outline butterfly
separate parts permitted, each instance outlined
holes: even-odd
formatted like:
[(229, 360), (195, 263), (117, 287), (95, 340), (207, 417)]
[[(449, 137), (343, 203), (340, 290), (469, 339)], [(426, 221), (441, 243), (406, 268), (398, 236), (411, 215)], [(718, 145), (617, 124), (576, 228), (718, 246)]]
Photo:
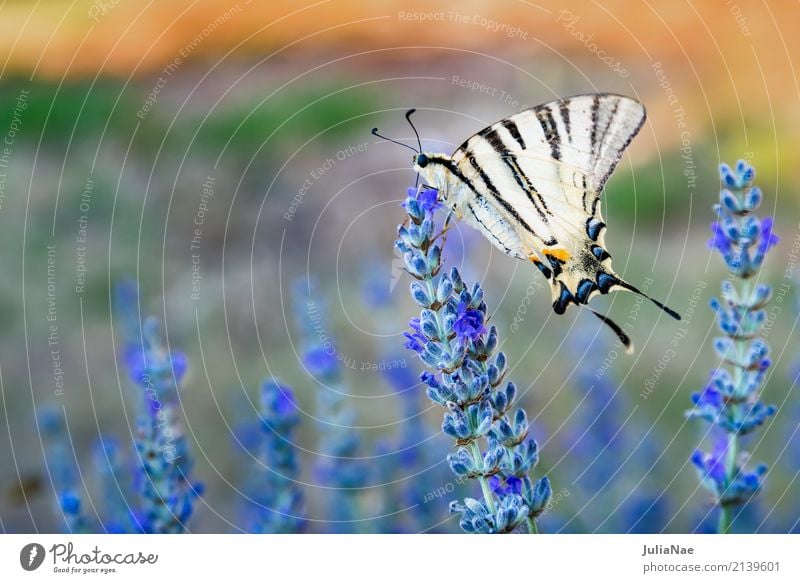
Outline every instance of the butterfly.
[[(414, 149), (413, 168), (428, 186), (438, 190), (440, 199), (457, 217), (478, 230), (496, 247), (509, 256), (533, 263), (549, 282), (554, 313), (562, 315), (570, 304), (585, 305), (595, 296), (620, 289), (644, 296), (677, 320), (681, 319), (677, 313), (624, 280), (614, 272), (604, 239), (606, 228), (600, 206), (602, 191), (623, 153), (645, 122), (645, 107), (636, 100), (616, 94), (599, 93), (563, 98), (527, 109), (494, 123), (469, 138), (450, 155), (423, 151), (419, 135), (410, 118), (413, 109), (405, 114), (418, 139), (419, 151)], [(629, 352), (633, 349), (630, 339), (618, 325), (605, 315), (589, 308), (593, 314), (611, 328)]]

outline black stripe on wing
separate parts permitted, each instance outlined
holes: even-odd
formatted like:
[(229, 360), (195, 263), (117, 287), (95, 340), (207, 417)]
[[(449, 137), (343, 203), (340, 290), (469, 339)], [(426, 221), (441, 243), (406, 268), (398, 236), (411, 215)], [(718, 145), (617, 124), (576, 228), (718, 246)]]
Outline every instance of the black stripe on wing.
[[(477, 173), (486, 188), (503, 208), (507, 212), (524, 228), (529, 232), (537, 236), (535, 232), (530, 226), (519, 214), (514, 207), (505, 200), (487, 174), (478, 162), (474, 156), (469, 156), (468, 160)], [(471, 182), (472, 181), (468, 181), (473, 191), (477, 192)]]
[(550, 144), (551, 156), (554, 160), (561, 160), (561, 154), (560, 149), (561, 141), (561, 137), (551, 110), (549, 106), (545, 105), (534, 109), (535, 114), (539, 121), (546, 141)]
[[(532, 228), (519, 214), (500, 194), (492, 182), (477, 162), (473, 156), (470, 156), (469, 161), (478, 174), (487, 190), (508, 215), (512, 219), (519, 225), (531, 234), (539, 238), (539, 236)], [(465, 176), (458, 166), (451, 158), (430, 157), (431, 162), (441, 164), (459, 180), (467, 186), (476, 196), (480, 200), (486, 198), (478, 189), (472, 180)]]
[(569, 99), (563, 99), (558, 101), (559, 111), (561, 116), (562, 122), (564, 125), (568, 140), (571, 144), (572, 140), (571, 128), (570, 115), (570, 111), (569, 104), (571, 100)]
[(506, 167), (513, 177), (518, 186), (522, 189), (540, 217), (546, 225), (549, 221), (549, 210), (543, 197), (536, 189), (528, 177), (519, 165), (516, 156), (510, 152), (506, 145), (497, 131), (496, 126), (492, 126), (488, 132), (482, 136), (489, 144), (501, 160), (505, 163)]
[[(523, 138), (515, 121), (511, 119), (507, 118), (498, 123), (508, 130), (508, 131), (512, 137), (517, 143), (522, 150), (526, 150), (526, 144)], [(488, 128), (495, 130), (493, 129), (499, 124), (494, 124)]]
[(488, 227), (479, 217), (471, 203), (466, 206), (474, 218), (483, 228), (503, 249), (506, 254), (510, 255), (514, 255), (511, 249), (490, 229)]

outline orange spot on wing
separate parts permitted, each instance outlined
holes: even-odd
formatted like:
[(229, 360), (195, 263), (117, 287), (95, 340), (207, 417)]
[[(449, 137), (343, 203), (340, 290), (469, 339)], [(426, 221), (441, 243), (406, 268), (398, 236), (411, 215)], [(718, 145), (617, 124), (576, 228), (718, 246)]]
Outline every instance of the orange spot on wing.
[(543, 249), (542, 252), (544, 255), (552, 257), (560, 261), (565, 262), (571, 257), (570, 253), (566, 249), (562, 248), (558, 248), (554, 247), (554, 248)]

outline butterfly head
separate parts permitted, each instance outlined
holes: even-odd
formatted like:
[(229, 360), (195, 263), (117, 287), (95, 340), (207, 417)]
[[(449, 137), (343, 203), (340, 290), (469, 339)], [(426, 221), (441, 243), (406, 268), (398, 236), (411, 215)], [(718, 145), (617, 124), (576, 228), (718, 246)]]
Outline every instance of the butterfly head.
[(452, 173), (447, 171), (451, 161), (448, 155), (423, 152), (421, 138), (411, 119), (414, 109), (410, 109), (406, 112), (405, 116), (416, 137), (418, 149), (399, 141), (380, 134), (376, 128), (372, 128), (372, 134), (382, 139), (396, 144), (413, 151), (412, 164), (413, 168), (426, 185), (437, 189), (442, 197), (446, 198), (449, 190), (448, 181), (453, 179)]
[(413, 168), (422, 179), (426, 185), (436, 188), (445, 196), (449, 190), (448, 185), (449, 174), (446, 162), (450, 158), (443, 154), (436, 154), (423, 152), (414, 155), (412, 161)]

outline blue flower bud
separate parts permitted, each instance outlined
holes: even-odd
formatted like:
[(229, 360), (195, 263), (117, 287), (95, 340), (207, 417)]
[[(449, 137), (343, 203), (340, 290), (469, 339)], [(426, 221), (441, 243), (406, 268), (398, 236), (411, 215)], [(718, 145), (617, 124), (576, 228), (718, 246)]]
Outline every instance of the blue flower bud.
[(80, 499), (78, 495), (73, 492), (69, 491), (63, 493), (61, 496), (60, 505), (62, 510), (67, 514), (78, 514), (80, 511)]
[(440, 267), (441, 257), (441, 246), (434, 244), (429, 248), (428, 253), (428, 263), (430, 266), (430, 270), (432, 274)]
[(720, 173), (721, 179), (726, 188), (733, 189), (738, 189), (738, 182), (736, 177), (730, 167), (727, 164), (723, 163), (720, 166)]
[(759, 207), (762, 201), (763, 197), (761, 189), (758, 187), (752, 187), (745, 192), (744, 197), (743, 206), (745, 210), (751, 211)]
[(719, 359), (725, 360), (735, 358), (735, 348), (733, 339), (718, 337), (713, 339), (713, 347)]
[(436, 323), (426, 319), (422, 322), (421, 327), (421, 332), (425, 335), (427, 339), (434, 341), (439, 340), (439, 331)]
[(738, 241), (742, 236), (739, 223), (732, 216), (724, 216), (720, 224), (723, 234), (732, 241)]
[(749, 164), (743, 160), (738, 160), (736, 167), (736, 173), (738, 176), (739, 185), (744, 186), (749, 185), (754, 180), (755, 176), (755, 169)]
[(490, 402), (488, 401), (483, 401), (480, 406), (478, 421), (478, 424), (475, 430), (475, 436), (482, 436), (488, 433), (492, 425), (494, 412)]
[(450, 273), (450, 279), (453, 285), (454, 292), (458, 294), (462, 291), (463, 287), (463, 282), (459, 271), (456, 267), (452, 267)]
[(493, 353), (497, 346), (498, 342), (498, 337), (497, 330), (495, 326), (491, 326), (487, 338), (486, 338), (484, 351), (487, 355)]
[(720, 193), (721, 203), (727, 211), (735, 213), (740, 213), (742, 209), (739, 200), (733, 193), (726, 189), (725, 189)]
[(419, 277), (423, 277), (427, 273), (428, 269), (426, 262), (420, 255), (415, 253), (404, 255), (404, 261), (407, 269), (411, 274)]
[(757, 337), (751, 344), (748, 350), (745, 361), (746, 368), (757, 368), (760, 362), (768, 356), (769, 352), (769, 345), (762, 339)]
[(530, 500), (526, 500), (529, 510), (530, 516), (535, 517), (540, 515), (546, 508), (552, 496), (552, 488), (549, 479), (545, 476), (537, 481), (530, 496)]
[(455, 453), (451, 453), (447, 455), (447, 460), (452, 470), (456, 475), (470, 477), (474, 477), (480, 473), (481, 469), (476, 467), (474, 460), (469, 452), (464, 448), (458, 448)]
[(436, 290), (436, 300), (440, 303), (444, 303), (450, 296), (453, 291), (453, 286), (451, 281), (448, 276), (443, 276), (440, 280)]
[(495, 391), (491, 396), (492, 403), (494, 408), (500, 413), (505, 413), (510, 406), (510, 404), (507, 399), (506, 393), (502, 391)]
[(441, 355), (437, 355), (430, 352), (426, 349), (419, 354), (422, 361), (427, 365), (432, 368), (438, 368), (441, 359)]
[(761, 224), (758, 218), (752, 214), (741, 218), (740, 236), (746, 239), (750, 242), (755, 241), (758, 237), (761, 231)]
[(484, 292), (480, 285), (476, 282), (473, 286), (473, 289), (471, 295), (473, 300), (469, 303), (471, 307), (476, 308), (480, 305), (483, 300)]
[(765, 306), (770, 301), (772, 294), (772, 289), (769, 285), (759, 284), (754, 291), (747, 306), (750, 309), (759, 309)]
[(411, 293), (412, 297), (416, 303), (425, 308), (429, 308), (432, 303), (432, 301), (424, 287), (419, 283), (419, 282), (415, 281), (411, 283)]
[(419, 227), (421, 235), (421, 241), (428, 241), (432, 238), (434, 230), (434, 226), (433, 222), (430, 218), (426, 217), (422, 222)]
[(406, 199), (405, 206), (406, 210), (411, 217), (420, 220), (422, 219), (424, 215), (419, 204), (417, 200), (413, 199)]
[(466, 415), (459, 408), (450, 408), (449, 412), (445, 413), (442, 426), (443, 432), (453, 438), (459, 440), (473, 437)]

